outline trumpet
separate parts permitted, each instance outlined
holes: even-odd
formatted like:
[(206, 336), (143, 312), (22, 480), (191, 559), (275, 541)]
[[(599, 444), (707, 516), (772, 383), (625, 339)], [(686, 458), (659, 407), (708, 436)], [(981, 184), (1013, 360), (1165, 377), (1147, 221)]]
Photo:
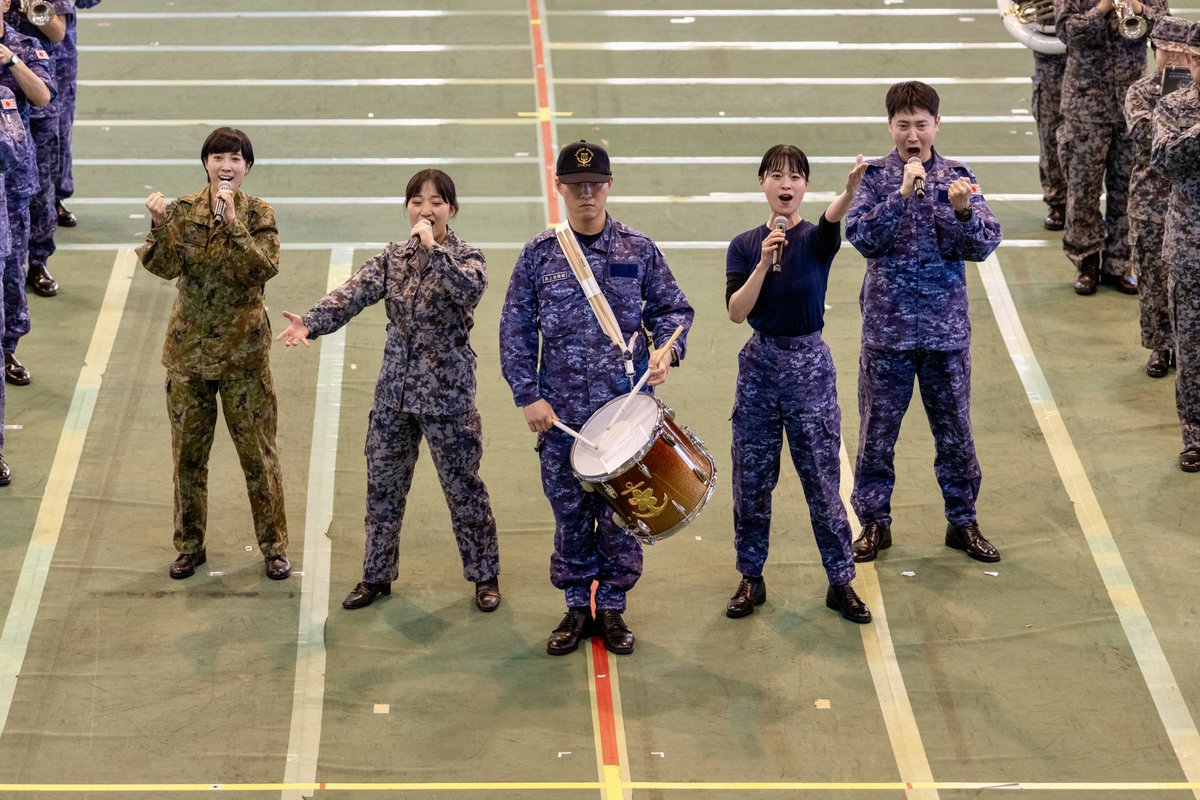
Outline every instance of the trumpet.
[(48, 24), (56, 15), (56, 11), (53, 3), (48, 0), (20, 0), (19, 11), (24, 14), (30, 23), (38, 27)]
[(1131, 40), (1143, 38), (1149, 30), (1145, 18), (1134, 13), (1129, 0), (1114, 0), (1114, 9), (1117, 16), (1119, 33), (1122, 37)]

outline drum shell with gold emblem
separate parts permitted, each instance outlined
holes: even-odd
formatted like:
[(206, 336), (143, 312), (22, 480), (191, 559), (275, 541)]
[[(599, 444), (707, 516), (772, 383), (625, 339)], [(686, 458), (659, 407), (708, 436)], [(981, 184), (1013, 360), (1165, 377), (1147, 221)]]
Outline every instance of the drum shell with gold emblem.
[(620, 396), (596, 411), (581, 430), (582, 435), (600, 447), (596, 449), (581, 441), (576, 441), (571, 450), (571, 466), (577, 478), (586, 490), (595, 491), (614, 513), (614, 521), (645, 543), (652, 544), (681, 530), (698, 515), (714, 492), (716, 475), (715, 463), (702, 442), (688, 428), (677, 425), (672, 409), (650, 394), (637, 394), (617, 419), (616, 414), (627, 397)]

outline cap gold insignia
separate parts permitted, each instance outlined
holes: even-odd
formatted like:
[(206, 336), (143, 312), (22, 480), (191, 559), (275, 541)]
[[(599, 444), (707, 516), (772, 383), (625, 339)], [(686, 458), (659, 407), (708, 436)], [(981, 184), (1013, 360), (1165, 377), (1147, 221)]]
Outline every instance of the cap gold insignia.
[(578, 166), (583, 167), (589, 166), (594, 158), (594, 152), (587, 148), (581, 148), (575, 152), (576, 161)]

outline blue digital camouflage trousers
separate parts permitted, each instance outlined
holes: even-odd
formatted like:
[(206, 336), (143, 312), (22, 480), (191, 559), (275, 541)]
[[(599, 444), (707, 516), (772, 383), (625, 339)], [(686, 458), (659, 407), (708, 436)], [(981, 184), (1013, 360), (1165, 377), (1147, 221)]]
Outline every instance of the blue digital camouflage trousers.
[(598, 581), (595, 600), (597, 609), (624, 610), (626, 606), (625, 594), (634, 587), (642, 572), (643, 560), (641, 542), (611, 520), (611, 509), (593, 492), (586, 492), (575, 477), (570, 464), (570, 451), (574, 441), (568, 434), (556, 429), (540, 437), (539, 444), (542, 484), (555, 518), (554, 550), (551, 557), (550, 574), (552, 584), (565, 592), (567, 605), (572, 608), (590, 604), (592, 580)]
[(61, 159), (59, 119), (55, 117), (30, 119), (31, 134), (36, 148), (40, 190), (30, 200), (29, 212), (30, 218), (28, 255), (30, 264), (45, 266), (56, 249), (54, 238), (57, 229), (56, 188), (61, 170)]
[[(6, 380), (0, 375), (0, 455), (2, 455), (4, 446), (4, 428), (6, 407)], [(3, 330), (5, 316), (5, 312), (3, 300), (6, 295), (4, 283), (0, 281), (0, 330)]]
[(920, 394), (935, 442), (935, 474), (944, 498), (946, 518), (956, 526), (976, 519), (975, 507), (981, 480), (970, 418), (970, 378), (971, 364), (969, 348), (946, 351), (885, 351), (862, 347), (860, 355), (859, 392), (860, 431), (852, 505), (861, 523), (892, 524), (890, 501), (895, 482), (894, 455), (902, 420), (911, 400), (914, 380), (919, 382)]
[(830, 584), (841, 585), (851, 582), (856, 574), (851, 552), (851, 532), (840, 492), (840, 410), (837, 403), (836, 374), (830, 351), (819, 332), (803, 337), (766, 337), (756, 332), (739, 353), (739, 367), (732, 420), (732, 448), (735, 546), (738, 572), (746, 576), (760, 577), (768, 554), (773, 492), (779, 477), (783, 434), (786, 430), (792, 461), (800, 477), (816, 542)]
[(276, 399), (269, 370), (261, 376), (255, 375), (208, 380), (168, 372), (166, 383), (167, 405), (171, 425), (175, 476), (175, 546), (180, 553), (197, 553), (205, 547), (208, 498), (207, 485), (209, 456), (215, 433), (218, 394), (221, 399), (222, 411), (245, 477), (257, 542), (264, 557), (286, 552), (288, 541), (281, 472), (275, 445), (277, 420)]
[(2, 342), (3, 352), (7, 354), (15, 351), (20, 338), (29, 332), (31, 325), (26, 294), (26, 268), (25, 264), (28, 247), (29, 213), (29, 200), (25, 198), (15, 198), (9, 195), (7, 205), (11, 248), (8, 256), (4, 259), (3, 272), (4, 291), (3, 298), (5, 315)]
[(499, 568), (497, 530), (488, 492), (479, 474), (482, 452), (482, 427), (480, 415), (474, 405), (466, 413), (451, 415), (410, 415), (379, 402), (371, 412), (365, 448), (367, 463), (366, 533), (363, 580), (374, 583), (389, 583), (398, 579), (400, 532), (422, 436), (426, 441), (450, 511), (453, 530), (462, 560), (464, 578), (475, 583), (498, 576)]

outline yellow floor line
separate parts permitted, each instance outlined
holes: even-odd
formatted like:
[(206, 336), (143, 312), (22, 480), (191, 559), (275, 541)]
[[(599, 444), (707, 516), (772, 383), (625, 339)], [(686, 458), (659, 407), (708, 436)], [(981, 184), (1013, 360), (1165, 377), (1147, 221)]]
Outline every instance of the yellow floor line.
[[(908, 800), (938, 800), (938, 793), (896, 656), (874, 563), (856, 564), (857, 577), (854, 583), (857, 591), (871, 610), (873, 620), (871, 624), (860, 626), (867, 663), (870, 671), (893, 752)], [(843, 442), (840, 448), (841, 472), (840, 494), (847, 508), (851, 506), (850, 497), (853, 486), (853, 471)], [(854, 516), (849, 514), (854, 537), (860, 533), (860, 526)]]
[(97, 320), (64, 423), (30, 541), (13, 594), (13, 599), (0, 638), (0, 737), (5, 728), (52, 559), (57, 545), (90, 422), (122, 317), (132, 279), (138, 260), (133, 250), (123, 249), (117, 253)]
[[(1183, 772), (1190, 784), (1200, 784), (1200, 736), (1145, 610), (1136, 591), (1044, 375), (1024, 331), (997, 258), (994, 254), (978, 267), (995, 317), (1059, 474), (1068, 493), (1088, 546), (1140, 668)], [(1200, 788), (1193, 793), (1200, 800)]]
[[(326, 654), (324, 630), (328, 614), (331, 549), (329, 530), (332, 520), (345, 345), (345, 327), (321, 338), (309, 464), (304, 535), (304, 553), (294, 691), (284, 783), (311, 783), (316, 780), (322, 725), (325, 684)], [(338, 248), (331, 253), (327, 282), (327, 291), (341, 285), (351, 274), (352, 248)], [(284, 789), (281, 800), (302, 800), (300, 792)]]

